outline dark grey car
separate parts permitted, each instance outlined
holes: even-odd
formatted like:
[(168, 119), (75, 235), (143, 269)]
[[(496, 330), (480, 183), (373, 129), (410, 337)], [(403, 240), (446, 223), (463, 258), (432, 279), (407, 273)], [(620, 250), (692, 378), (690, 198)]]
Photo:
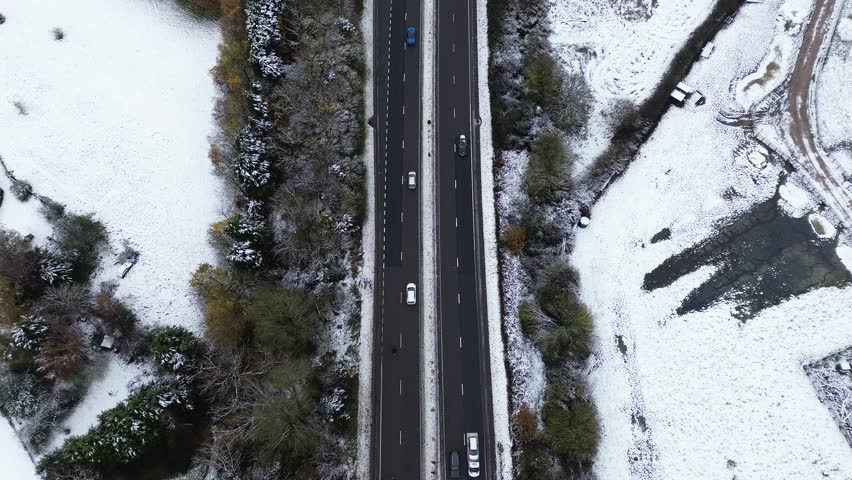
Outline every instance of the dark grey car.
[(468, 143), (467, 139), (465, 135), (459, 135), (457, 143), (457, 152), (459, 156), (464, 157), (467, 155), (468, 147)]
[(450, 454), (449, 467), (450, 465), (450, 479), (461, 479), (461, 474), (460, 455), (457, 450), (452, 450)]

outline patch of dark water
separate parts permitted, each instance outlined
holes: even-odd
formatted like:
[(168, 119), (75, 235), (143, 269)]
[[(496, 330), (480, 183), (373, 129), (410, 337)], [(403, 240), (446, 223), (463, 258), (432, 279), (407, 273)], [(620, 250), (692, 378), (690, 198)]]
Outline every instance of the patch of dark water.
[(744, 322), (764, 309), (780, 304), (787, 299), (820, 287), (841, 286), (852, 282), (852, 277), (836, 253), (836, 240), (818, 238), (806, 218), (794, 218), (785, 214), (778, 206), (779, 194), (771, 199), (755, 206), (750, 210), (717, 228), (717, 234), (667, 259), (644, 277), (643, 289), (650, 291), (669, 286), (681, 278), (707, 265), (717, 266), (717, 270), (711, 277), (689, 293), (675, 312), (679, 315), (703, 310), (724, 299), (733, 302), (735, 306), (734, 316)]

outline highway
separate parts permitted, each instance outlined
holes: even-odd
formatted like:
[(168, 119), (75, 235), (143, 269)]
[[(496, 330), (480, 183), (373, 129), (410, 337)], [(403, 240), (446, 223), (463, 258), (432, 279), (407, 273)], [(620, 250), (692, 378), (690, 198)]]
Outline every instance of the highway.
[(419, 189), (408, 189), (404, 182), (409, 171), (420, 173), (420, 56), (418, 46), (406, 46), (405, 33), (408, 26), (420, 27), (420, 0), (376, 0), (374, 7), (375, 34), (374, 55), (375, 88), (374, 93), (376, 114), (374, 118), (376, 189), (376, 268), (373, 395), (375, 404), (372, 446), (372, 477), (379, 479), (414, 479), (419, 477), (421, 462), (420, 335), (421, 305), (407, 305), (403, 296), (408, 282), (421, 286)]
[[(439, 335), (441, 451), (445, 478), (449, 476), (446, 461), (451, 450), (458, 450), (465, 459), (464, 435), (468, 432), (478, 432), (481, 446), (481, 478), (494, 479), (494, 447), (486, 319), (484, 313), (484, 269), (479, 177), (478, 93), (476, 73), (476, 0), (437, 0), (436, 103), (436, 161), (438, 200), (438, 298)], [(458, 135), (465, 135), (469, 141), (468, 154), (462, 157), (456, 150)], [(465, 470), (468, 462), (462, 461)]]
[[(423, 479), (421, 452), (422, 401), (420, 397), (422, 304), (405, 305), (404, 292), (407, 283), (422, 285), (420, 216), (421, 200), (420, 189), (409, 190), (406, 185), (407, 172), (414, 171), (420, 180), (420, 102), (431, 98), (428, 92), (420, 92), (421, 60), (420, 45), (405, 46), (405, 29), (410, 25), (421, 31), (419, 0), (376, 0), (374, 7), (375, 117), (373, 121), (376, 151), (376, 279), (373, 394), (375, 404), (371, 460), (371, 477), (380, 480)], [(439, 421), (441, 432), (440, 454), (445, 478), (449, 477), (447, 461), (450, 450), (458, 450), (465, 459), (464, 433), (477, 432), (480, 437), (482, 479), (493, 479), (494, 457), (486, 319), (484, 315), (484, 290), (479, 175), (476, 60), (476, 5), (473, 1), (438, 0), (436, 25), (435, 160), (436, 204), (422, 206), (423, 215), (437, 215), (439, 378)], [(456, 154), (456, 139), (463, 134), (470, 140), (466, 157)]]

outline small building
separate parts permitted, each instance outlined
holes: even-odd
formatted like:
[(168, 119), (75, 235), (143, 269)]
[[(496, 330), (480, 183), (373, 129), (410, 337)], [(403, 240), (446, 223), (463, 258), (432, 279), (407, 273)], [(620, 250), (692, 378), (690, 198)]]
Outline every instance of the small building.
[(706, 103), (706, 98), (699, 91), (695, 91), (690, 97), (691, 104), (694, 106), (700, 106)]
[(684, 82), (679, 82), (676, 88), (680, 90), (686, 94), (687, 95), (689, 95), (696, 91), (695, 88), (689, 85)]
[(103, 339), (100, 345), (100, 348), (104, 350), (109, 350), (107, 351), (113, 350), (114, 345), (115, 341), (115, 337), (114, 337), (110, 335), (104, 335)]
[(707, 59), (711, 56), (715, 49), (715, 44), (712, 42), (707, 42), (702, 50), (701, 55), (702, 58)]
[(686, 98), (686, 93), (685, 93), (678, 89), (674, 89), (670, 95), (675, 101), (678, 105), (682, 105)]
[(841, 359), (836, 365), (836, 367), (835, 367), (837, 371), (843, 374), (849, 374), (852, 370), (852, 365), (850, 365), (850, 363), (848, 359)]

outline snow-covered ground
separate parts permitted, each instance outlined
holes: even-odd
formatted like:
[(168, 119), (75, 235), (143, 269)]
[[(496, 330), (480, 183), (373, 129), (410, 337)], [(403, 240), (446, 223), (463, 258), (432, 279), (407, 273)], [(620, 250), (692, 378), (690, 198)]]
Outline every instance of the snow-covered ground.
[(5, 192), (0, 211), (0, 227), (19, 232), (23, 237), (32, 233), (35, 244), (43, 244), (52, 231), (52, 227), (39, 212), (40, 202), (33, 198), (25, 202), (20, 202), (10, 190), (11, 181), (0, 171), (0, 188)]
[[(121, 240), (126, 239), (141, 253), (140, 261), (118, 287), (117, 295), (126, 300), (145, 324), (180, 324), (198, 331), (201, 315), (188, 286), (189, 275), (200, 263), (215, 261), (207, 240), (208, 225), (221, 218), (219, 197), (220, 181), (212, 175), (208, 154), (208, 137), (213, 131), (212, 113), (215, 90), (209, 71), (215, 62), (220, 35), (215, 22), (199, 22), (180, 12), (169, 2), (129, 0), (33, 1), (0, 0), (0, 10), (7, 19), (0, 29), (0, 154), (19, 178), (30, 181), (37, 191), (67, 205), (71, 211), (92, 212), (107, 225), (113, 250), (120, 251)], [(0, 220), (17, 214), (5, 210), (17, 208), (14, 203), (0, 207)], [(35, 219), (18, 225), (44, 235)], [(115, 271), (107, 268), (96, 280), (115, 279)], [(55, 40), (54, 28), (63, 31), (64, 39)], [(112, 259), (109, 255), (103, 263), (109, 265)]]
[[(509, 365), (513, 373), (511, 391), (513, 395), (512, 404), (517, 411), (525, 404), (539, 412), (543, 403), (546, 386), (545, 367), (541, 355), (532, 343), (522, 333), (518, 312), (522, 301), (532, 294), (527, 287), (531, 282), (519, 259), (513, 256), (504, 249), (501, 253), (502, 257), (504, 320), (507, 342), (505, 347)], [(497, 182), (502, 187), (497, 196), (497, 207), (500, 212), (509, 212), (514, 209), (513, 200), (524, 195), (523, 179), (528, 162), (528, 153), (503, 151), (502, 156), (503, 164)]]
[(575, 150), (580, 157), (575, 169), (581, 170), (609, 145), (611, 120), (607, 118), (607, 111), (613, 100), (626, 99), (637, 105), (649, 96), (690, 34), (709, 14), (715, 2), (711, 0), (553, 0), (548, 13), (552, 31), (550, 41), (569, 72), (585, 74), (594, 97), (594, 105), (589, 123), (589, 135), (577, 143)]
[[(695, 313), (677, 316), (674, 312), (686, 294), (706, 280), (717, 267), (705, 266), (666, 287), (649, 292), (641, 290), (645, 275), (669, 257), (711, 236), (726, 219), (774, 196), (783, 169), (775, 162), (762, 167), (753, 160), (766, 154), (742, 129), (717, 122), (717, 113), (738, 110), (736, 81), (757, 69), (773, 42), (776, 16), (783, 0), (770, 0), (761, 4), (745, 4), (734, 23), (717, 35), (714, 55), (697, 63), (686, 80), (708, 97), (704, 107), (671, 108), (628, 170), (593, 208), (591, 225), (578, 233), (572, 260), (581, 275), (581, 295), (595, 316), (595, 350), (590, 381), (602, 424), (602, 439), (594, 470), (599, 479), (777, 479), (852, 479), (852, 451), (803, 372), (802, 365), (852, 344), (847, 312), (852, 311), (852, 287), (818, 289), (767, 309), (743, 323), (733, 317), (733, 305), (724, 302)], [(816, 203), (795, 174), (781, 191), (783, 208), (799, 217), (811, 214)], [(671, 229), (671, 239), (651, 244), (649, 239), (664, 228)], [(849, 254), (843, 238), (837, 254)]]
[(126, 363), (114, 354), (100, 359), (103, 364), (98, 368), (99, 374), (94, 378), (81, 402), (62, 423), (62, 428), (66, 428), (68, 433), (54, 434), (45, 450), (47, 452), (59, 447), (70, 436), (77, 436), (85, 434), (90, 428), (96, 426), (98, 416), (103, 412), (114, 407), (129, 396), (129, 387), (151, 378), (140, 365)]
[[(438, 380), (437, 276), (437, 235), (436, 189), (434, 164), (435, 152), (434, 84), (435, 80), (435, 21), (423, 21), (420, 37), (422, 79), (421, 92), (423, 98), (420, 122), (421, 130), (420, 214), (422, 235), (421, 248), (422, 319), (420, 368), (423, 374), (421, 378), (421, 456), (423, 479), (443, 479), (442, 462), (440, 444), (441, 429)], [(424, 0), (421, 7), (421, 19), (435, 19), (436, 1)]]
[(775, 33), (770, 46), (765, 50), (766, 54), (757, 68), (750, 74), (738, 80), (737, 87), (737, 99), (741, 106), (747, 110), (762, 100), (771, 92), (780, 86), (790, 74), (800, 40), (801, 29), (808, 18), (812, 2), (808, 0), (786, 0), (780, 4), (777, 14), (773, 21)]
[(18, 480), (37, 480), (40, 478), (35, 472), (35, 466), (20, 442), (10, 423), (4, 418), (0, 418), (0, 453), (2, 460), (3, 478)]

